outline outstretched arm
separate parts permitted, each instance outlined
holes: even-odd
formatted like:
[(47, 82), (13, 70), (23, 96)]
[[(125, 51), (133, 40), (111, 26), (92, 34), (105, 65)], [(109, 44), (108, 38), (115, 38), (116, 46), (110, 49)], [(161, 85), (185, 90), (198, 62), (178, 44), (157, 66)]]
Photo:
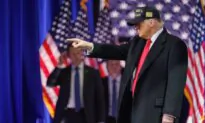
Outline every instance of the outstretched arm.
[(72, 39), (67, 39), (68, 42), (73, 44), (71, 45), (76, 48), (82, 48), (87, 50), (91, 53), (89, 55), (90, 57), (101, 58), (108, 59), (125, 60), (127, 57), (128, 52), (130, 44), (131, 43), (125, 44), (124, 44), (117, 46), (119, 45), (102, 44), (93, 43), (89, 42), (79, 39), (74, 38)]
[(129, 44), (124, 44), (119, 46), (115, 45), (103, 44), (94, 44), (93, 51), (91, 51), (91, 54), (89, 56), (91, 57), (107, 59), (122, 60), (126, 60), (129, 48)]

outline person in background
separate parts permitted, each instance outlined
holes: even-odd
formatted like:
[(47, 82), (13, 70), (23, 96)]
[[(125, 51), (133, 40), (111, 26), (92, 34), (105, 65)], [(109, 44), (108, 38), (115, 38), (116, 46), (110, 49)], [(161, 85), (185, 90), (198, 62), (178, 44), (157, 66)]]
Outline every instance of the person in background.
[(77, 38), (71, 39), (67, 39), (68, 43), (72, 42), (72, 46), (76, 48), (80, 48), (87, 49), (90, 57), (101, 58), (105, 59), (126, 60), (125, 68), (122, 76), (120, 89), (118, 101), (118, 106), (117, 123), (179, 123), (180, 115), (182, 107), (183, 95), (186, 79), (188, 63), (188, 57), (187, 46), (180, 38), (168, 33), (160, 16), (160, 12), (156, 8), (148, 6), (143, 7), (138, 7), (134, 9), (135, 17), (127, 21), (127, 24), (136, 28), (137, 35), (130, 40), (129, 43), (118, 46), (109, 44), (101, 44), (89, 42)]
[[(83, 61), (84, 59), (83, 52), (81, 49), (77, 48), (73, 48), (69, 46), (68, 51), (67, 53), (62, 54), (59, 61), (59, 65), (55, 69), (48, 78), (47, 82), (47, 86), (52, 87), (59, 85), (60, 87), (59, 97), (56, 106), (55, 114), (54, 118), (53, 123), (104, 123), (105, 121), (105, 105), (103, 99), (104, 101), (104, 95), (102, 82), (98, 71), (92, 68), (85, 65)], [(68, 55), (71, 61), (71, 65), (65, 68), (63, 66), (64, 61), (67, 60)]]
[(102, 79), (104, 87), (105, 99), (106, 117), (106, 123), (116, 123), (117, 106), (117, 102), (119, 94), (120, 85), (122, 69), (121, 65), (119, 60), (108, 60), (107, 63), (108, 76), (103, 78)]

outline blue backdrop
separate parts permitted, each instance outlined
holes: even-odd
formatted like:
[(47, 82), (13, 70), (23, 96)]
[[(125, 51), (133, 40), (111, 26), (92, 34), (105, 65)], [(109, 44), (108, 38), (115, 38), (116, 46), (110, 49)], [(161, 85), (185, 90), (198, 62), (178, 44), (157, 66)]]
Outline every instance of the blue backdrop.
[[(38, 51), (40, 46), (46, 35), (51, 25), (54, 15), (58, 13), (59, 7), (62, 0), (0, 0), (0, 123), (50, 123), (50, 117), (47, 110), (44, 105), (42, 98), (42, 92), (40, 79), (39, 62), (39, 55)], [(92, 0), (88, 3), (89, 9), (89, 18), (90, 30), (94, 32), (93, 7)], [(77, 15), (77, 11), (79, 8), (79, 0), (72, 0), (76, 2), (72, 4), (72, 9), (73, 13), (72, 18), (75, 19)]]
[[(50, 123), (50, 117), (42, 99), (42, 92), (40, 79), (39, 62), (39, 55), (38, 50), (46, 35), (54, 17), (58, 12), (60, 4), (63, 0), (0, 0), (0, 123)], [(89, 0), (88, 6), (89, 24), (89, 28), (91, 32), (94, 32), (94, 21), (95, 23), (97, 18), (98, 12), (98, 0)], [(72, 20), (76, 19), (79, 6), (79, 0), (72, 0)], [(188, 116), (184, 112), (183, 116), (184, 117)], [(117, 0), (111, 0), (112, 4)], [(96, 16), (93, 19), (93, 13)], [(186, 113), (187, 108), (185, 108)]]

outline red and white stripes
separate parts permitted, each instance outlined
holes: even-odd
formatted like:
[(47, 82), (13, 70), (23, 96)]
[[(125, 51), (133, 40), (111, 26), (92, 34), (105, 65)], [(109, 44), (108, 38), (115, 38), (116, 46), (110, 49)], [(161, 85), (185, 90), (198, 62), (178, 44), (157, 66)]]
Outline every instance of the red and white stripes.
[(202, 123), (202, 121), (204, 117), (204, 61), (204, 48), (202, 44), (198, 52), (194, 53), (192, 46), (193, 48), (193, 46), (191, 42), (190, 42), (188, 47), (188, 63), (187, 80), (185, 90), (185, 94), (189, 102), (190, 106), (190, 110), (189, 117), (187, 121), (187, 123)]

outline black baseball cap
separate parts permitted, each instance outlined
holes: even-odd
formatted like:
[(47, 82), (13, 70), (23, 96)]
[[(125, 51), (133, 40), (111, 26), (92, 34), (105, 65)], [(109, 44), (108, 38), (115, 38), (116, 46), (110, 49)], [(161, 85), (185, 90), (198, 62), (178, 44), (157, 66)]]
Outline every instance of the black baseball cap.
[(135, 25), (147, 19), (156, 18), (156, 19), (160, 19), (160, 14), (159, 12), (156, 8), (152, 7), (146, 6), (144, 7), (139, 7), (134, 10), (135, 15), (136, 16), (132, 19), (127, 20), (127, 23), (130, 27), (131, 26)]

